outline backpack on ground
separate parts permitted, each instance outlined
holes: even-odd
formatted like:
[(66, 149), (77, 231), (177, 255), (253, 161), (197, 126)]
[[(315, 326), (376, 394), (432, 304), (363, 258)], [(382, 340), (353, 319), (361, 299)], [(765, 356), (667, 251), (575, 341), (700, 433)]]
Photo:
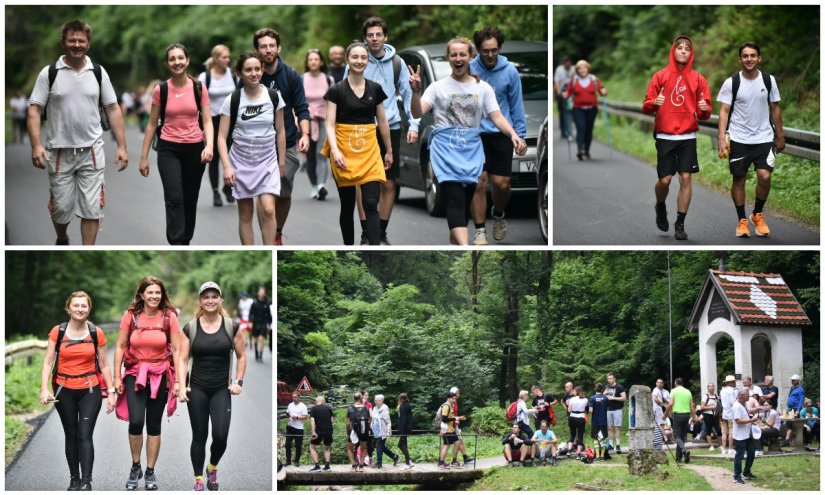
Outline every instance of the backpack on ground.
[[(741, 82), (741, 74), (737, 71), (732, 77), (732, 95), (726, 131), (729, 127), (733, 114), (735, 102)], [(775, 127), (770, 110), (770, 97), (772, 89), (772, 83), (770, 75), (764, 71), (760, 71), (762, 79), (767, 91), (767, 97), (769, 121), (771, 126), (775, 134)]]
[(582, 461), (587, 464), (590, 464), (594, 462), (595, 457), (595, 453), (592, 448), (593, 447), (588, 446), (585, 451), (585, 455), (582, 457)]
[(349, 408), (348, 414), (351, 418), (351, 426), (354, 431), (356, 431), (359, 436), (362, 436), (367, 433), (368, 427), (370, 420), (370, 413), (367, 407), (365, 406), (358, 408), (352, 405)]
[[(239, 88), (232, 93), (230, 97), (230, 124), (227, 136), (227, 149), (231, 148), (232, 141), (232, 137), (238, 116), (240, 104), (241, 92), (244, 88)], [(279, 105), (279, 95), (277, 90), (271, 88), (267, 88), (268, 93), (273, 106), (273, 127), (276, 126), (278, 103)]]
[[(160, 90), (160, 111), (155, 136), (153, 137), (152, 148), (156, 151), (161, 132), (161, 130), (165, 121), (165, 115), (169, 89), (168, 88), (168, 81), (164, 81), (159, 84)], [(196, 103), (198, 123), (201, 130), (203, 130), (203, 123), (201, 117), (201, 105), (202, 83), (197, 80), (193, 80), (193, 91)]]
[[(228, 371), (228, 379), (227, 384), (231, 384), (232, 380), (232, 374), (235, 363), (235, 347), (234, 343), (235, 331), (234, 321), (228, 316), (222, 316), (222, 325), (225, 330), (225, 334), (230, 341), (231, 345), (230, 354), (230, 363)], [(190, 352), (188, 364), (187, 381), (187, 388), (190, 382), (193, 363), (191, 356), (191, 350), (197, 335), (198, 318), (196, 318), (187, 323), (187, 334), (189, 341), (189, 346)]]
[[(99, 96), (98, 103), (101, 127), (104, 132), (109, 131), (111, 127), (108, 116), (102, 102), (102, 69), (100, 65), (92, 61), (93, 72), (99, 86)], [(48, 88), (50, 92), (58, 74), (57, 62), (53, 62), (48, 69)], [(48, 105), (43, 108), (42, 117), (42, 121), (47, 121), (47, 114), (46, 110)]]
[(509, 421), (513, 421), (515, 420), (517, 416), (518, 406), (518, 401), (515, 401), (510, 404), (505, 414), (506, 419)]
[[(59, 327), (55, 349), (55, 357), (52, 372), (52, 389), (55, 395), (63, 388), (57, 385), (57, 379), (59, 375), (65, 378), (82, 378), (95, 375), (98, 379), (102, 398), (108, 397), (108, 389), (106, 388), (105, 381), (100, 368), (99, 361), (97, 333), (97, 327), (91, 322), (87, 321), (87, 323), (90, 339), (70, 343), (66, 345), (75, 345), (85, 343), (92, 343), (95, 351), (95, 371), (79, 375), (72, 375), (58, 374), (58, 364), (61, 345), (64, 339), (69, 322), (62, 322)], [(90, 392), (93, 387), (90, 386)]]
[(441, 424), (444, 420), (442, 413), (444, 406), (450, 406), (446, 402), (439, 407), (432, 422), (432, 425), (434, 429), (440, 430)]

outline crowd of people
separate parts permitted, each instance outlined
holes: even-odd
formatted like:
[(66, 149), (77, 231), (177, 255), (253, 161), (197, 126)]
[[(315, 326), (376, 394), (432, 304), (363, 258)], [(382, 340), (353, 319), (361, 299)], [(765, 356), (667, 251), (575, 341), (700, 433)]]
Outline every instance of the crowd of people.
[[(363, 40), (328, 49), (329, 65), (319, 49), (306, 52), (303, 75), (281, 59), (281, 35), (268, 27), (253, 33), (253, 50), (242, 54), (233, 66), (230, 47), (216, 44), (198, 77), (190, 75), (190, 53), (180, 42), (169, 45), (163, 55), (169, 78), (117, 96), (107, 71), (88, 57), (92, 36), (91, 26), (77, 19), (62, 26), (63, 56), (40, 72), (29, 102), (19, 94), (12, 101), (15, 142), (22, 139), (21, 125), (27, 120), (34, 166), (49, 169), (51, 199), (49, 207), (59, 246), (69, 243), (67, 228), (73, 216), (80, 216), (83, 244), (94, 244), (105, 204), (103, 134), (110, 126), (117, 143), (116, 163), (121, 171), (129, 165), (123, 116), (134, 115), (143, 133), (139, 170), (144, 178), (150, 175), (149, 149), (156, 150), (166, 212), (166, 237), (170, 245), (188, 245), (193, 239), (202, 174), (208, 168), (214, 206), (238, 202), (238, 234), (243, 245), (255, 243), (252, 222), (256, 212), (264, 245), (282, 245), (296, 174), (303, 166), (310, 180), (312, 197), (323, 202), (328, 194), (326, 184), (331, 171), (342, 203), (339, 220), (344, 245), (355, 244), (354, 213), (357, 209), (361, 227), (361, 244), (389, 245), (388, 228), (396, 196), (402, 119), (409, 122), (406, 143), (417, 143), (419, 118), (432, 110), (436, 122), (429, 142), (435, 175), (445, 194), (451, 244), (469, 244), (468, 223), (471, 217), (475, 226), (474, 245), (488, 245), (486, 226), (488, 180), (492, 187), (493, 239), (504, 240), (507, 230), (505, 215), (511, 196), (510, 181), (512, 156), (526, 153), (526, 122), (519, 71), (499, 53), (506, 37), (498, 28), (487, 27), (474, 33), (473, 39), (454, 37), (445, 47), (452, 74), (422, 90), (420, 68), (407, 67), (389, 43), (389, 25), (380, 17), (370, 17), (362, 24)], [(89, 90), (66, 97), (64, 89), (75, 78)], [(41, 139), (41, 122), (46, 139)]]
[[(724, 388), (717, 395), (714, 384), (709, 384), (697, 404), (682, 378), (675, 378), (672, 390), (665, 389), (663, 379), (658, 379), (651, 393), (654, 425), (652, 450), (657, 452), (676, 444), (674, 457), (677, 463), (690, 463), (690, 449), (703, 448), (695, 444), (703, 442), (714, 452), (718, 442), (722, 455), (734, 457), (734, 482), (757, 479), (751, 470), (755, 457), (761, 456), (773, 438), (785, 438), (781, 446), (789, 446), (795, 417), (808, 418), (803, 427), (806, 448), (814, 440), (819, 441), (819, 410), (805, 395), (798, 375), (793, 375), (785, 411), (780, 415), (777, 411), (779, 389), (773, 385), (773, 376), (766, 376), (762, 387), (753, 384), (751, 377), (745, 376), (739, 389), (733, 376), (726, 376)], [(532, 402), (528, 390), (521, 390), (516, 401), (508, 408), (507, 419), (512, 423), (501, 439), (503, 457), (509, 466), (556, 466), (560, 456), (575, 458), (588, 463), (608, 460), (623, 453), (621, 443), (625, 405), (628, 401), (628, 392), (613, 373), (609, 373), (605, 384), (596, 383), (589, 397), (583, 387), (567, 382), (560, 397), (544, 392), (540, 384), (532, 387)], [(366, 465), (381, 469), (384, 453), (397, 465), (401, 457), (387, 446), (387, 441), (395, 434), (407, 468), (414, 466), (407, 449), (407, 438), (413, 432), (410, 399), (405, 393), (398, 396), (399, 428), (393, 433), (389, 410), (382, 395), (377, 395), (375, 405), (369, 402), (369, 394), (363, 390), (356, 393), (346, 413), (347, 454), (353, 471), (363, 471)], [(310, 419), (311, 454), (314, 464), (312, 471), (330, 471), (330, 451), (333, 440), (334, 412), (320, 395), (310, 410), (302, 403), (300, 394), (296, 391), (285, 415), (288, 419), (286, 434), (286, 466), (300, 467), (305, 420)], [(460, 390), (453, 386), (437, 410), (432, 424), (441, 439), (437, 468), (444, 470), (472, 463), (475, 459), (467, 455), (460, 425), (468, 420), (466, 415), (459, 415), (458, 404)], [(566, 410), (569, 438), (566, 442), (556, 435), (556, 407)], [(320, 467), (316, 446), (324, 443), (324, 468)], [(585, 438), (589, 423), (591, 444), (587, 445)], [(693, 433), (693, 442), (688, 442), (688, 433)], [(452, 445), (452, 463), (447, 457)], [(371, 459), (375, 449), (378, 457)], [(461, 452), (463, 463), (457, 461)]]
[[(162, 485), (155, 473), (161, 445), (161, 433), (164, 411), (169, 417), (175, 412), (178, 402), (186, 403), (192, 430), (192, 440), (189, 450), (194, 476), (194, 490), (218, 490), (218, 465), (226, 450), (231, 416), (231, 396), (241, 394), (246, 367), (246, 346), (244, 334), (223, 307), (223, 292), (217, 283), (210, 281), (200, 285), (197, 310), (193, 318), (182, 326), (179, 321), (179, 309), (174, 306), (163, 282), (155, 277), (145, 277), (138, 282), (131, 302), (121, 319), (114, 349), (114, 362), (109, 365), (106, 334), (89, 320), (92, 309), (92, 298), (84, 291), (75, 291), (68, 298), (64, 307), (70, 319), (51, 328), (41, 375), (40, 400), (42, 404), (53, 403), (60, 417), (65, 439), (65, 452), (70, 474), (69, 492), (91, 490), (94, 455), (93, 435), (102, 402), (106, 402), (106, 413), (115, 411), (118, 419), (128, 422), (128, 441), (132, 463), (125, 486), (127, 490), (136, 490), (142, 478), (146, 490), (158, 490)], [(211, 422), (211, 441), (208, 465), (205, 456)], [(146, 462), (144, 471), (141, 459), (144, 449)]]

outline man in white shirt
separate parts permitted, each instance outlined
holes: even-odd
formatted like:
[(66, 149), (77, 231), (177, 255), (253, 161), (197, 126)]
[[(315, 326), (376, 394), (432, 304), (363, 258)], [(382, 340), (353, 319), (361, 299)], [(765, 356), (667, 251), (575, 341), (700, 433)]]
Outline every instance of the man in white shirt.
[(562, 139), (568, 139), (572, 138), (571, 118), (570, 111), (567, 107), (566, 99), (563, 95), (567, 85), (574, 74), (574, 70), (572, 66), (572, 59), (567, 55), (563, 60), (562, 64), (556, 67), (554, 71), (554, 90), (559, 116)]
[[(747, 389), (743, 388), (739, 393), (737, 402), (733, 406), (733, 417), (734, 421), (733, 432), (734, 443), (736, 452), (734, 462), (734, 482), (737, 484), (744, 484), (743, 476), (749, 480), (757, 479), (751, 471), (755, 456), (755, 442), (752, 436), (752, 424), (760, 421), (758, 414), (751, 416), (745, 406), (749, 399), (749, 393)], [(744, 471), (742, 471), (742, 458), (747, 454)]]
[(733, 422), (733, 404), (737, 401), (738, 391), (734, 386), (736, 381), (734, 375), (727, 375), (725, 379), (725, 385), (720, 392), (720, 399), (722, 403), (722, 408), (721, 429), (722, 433), (721, 442), (721, 451), (722, 455), (732, 453), (734, 445), (732, 436)]
[(288, 421), (286, 429), (286, 461), (285, 466), (292, 465), (291, 448), (294, 441), (295, 444), (295, 458), (294, 467), (300, 467), (300, 461), (304, 432), (304, 422), (308, 416), (307, 406), (300, 401), (300, 394), (297, 392), (293, 392), (293, 402), (288, 405), (287, 409)]

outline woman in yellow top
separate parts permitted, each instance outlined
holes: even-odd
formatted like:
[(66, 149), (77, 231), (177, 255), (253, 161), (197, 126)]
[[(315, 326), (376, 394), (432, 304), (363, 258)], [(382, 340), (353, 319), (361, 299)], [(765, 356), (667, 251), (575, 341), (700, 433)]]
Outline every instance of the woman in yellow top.
[(361, 186), (362, 201), (366, 215), (367, 235), (370, 245), (379, 245), (380, 225), (378, 206), (381, 182), (386, 182), (385, 170), (392, 166), (392, 148), (388, 145), (382, 164), (376, 132), (376, 121), (383, 143), (390, 143), (390, 132), (382, 103), (387, 97), (380, 85), (363, 77), (370, 58), (367, 45), (361, 42), (354, 42), (346, 49), (346, 57), (349, 68), (348, 77), (330, 88), (324, 97), (327, 101), (326, 122), (327, 139), (322, 154), (330, 158), (333, 175), (337, 185), (341, 202), (339, 221), (345, 245), (354, 245), (354, 213), (356, 202), (356, 186)]

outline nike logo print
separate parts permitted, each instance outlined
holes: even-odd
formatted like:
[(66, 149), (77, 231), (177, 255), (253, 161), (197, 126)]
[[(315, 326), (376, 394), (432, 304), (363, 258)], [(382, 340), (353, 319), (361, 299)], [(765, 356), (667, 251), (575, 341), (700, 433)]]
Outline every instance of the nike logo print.
[(730, 163), (744, 159), (744, 157), (740, 157), (738, 158), (728, 160), (730, 161)]
[(256, 106), (248, 106), (245, 111), (243, 115), (241, 115), (241, 120), (246, 121), (252, 119), (262, 114), (264, 111), (263, 105), (258, 105)]
[(175, 96), (176, 98), (180, 98), (180, 97), (184, 96), (184, 94), (180, 94), (176, 93)]

